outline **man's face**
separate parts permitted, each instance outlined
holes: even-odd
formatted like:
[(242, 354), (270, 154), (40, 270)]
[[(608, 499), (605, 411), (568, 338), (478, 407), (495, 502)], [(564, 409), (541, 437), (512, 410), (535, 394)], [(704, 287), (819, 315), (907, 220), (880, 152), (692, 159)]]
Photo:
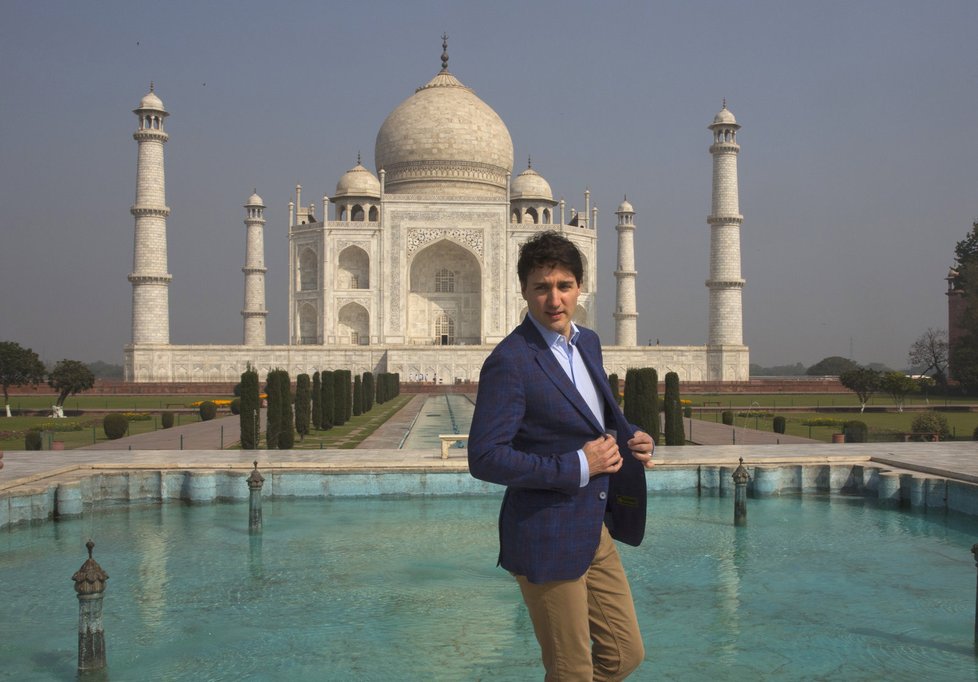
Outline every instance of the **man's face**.
[(528, 306), (528, 313), (544, 327), (562, 335), (569, 340), (571, 333), (571, 320), (576, 310), (580, 287), (574, 274), (560, 266), (543, 266), (534, 269), (528, 273), (526, 283), (522, 290), (522, 295)]

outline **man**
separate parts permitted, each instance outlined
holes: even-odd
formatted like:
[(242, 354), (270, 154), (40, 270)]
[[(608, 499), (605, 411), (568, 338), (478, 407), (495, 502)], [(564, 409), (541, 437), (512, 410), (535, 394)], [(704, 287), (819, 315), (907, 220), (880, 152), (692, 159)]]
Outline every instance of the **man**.
[(630, 591), (613, 538), (638, 546), (644, 535), (646, 508), (645, 467), (652, 468), (652, 437), (629, 424), (613, 398), (602, 365), (600, 342), (595, 333), (572, 323), (583, 277), (582, 259), (574, 244), (556, 232), (541, 232), (521, 247), (517, 268), (522, 294), (529, 310), (523, 322), (494, 349), (482, 368), (468, 451), (470, 471), (477, 478), (507, 486), (499, 517), (500, 548), (499, 565), (515, 575), (534, 626), (548, 680), (622, 680), (641, 663), (645, 653)]

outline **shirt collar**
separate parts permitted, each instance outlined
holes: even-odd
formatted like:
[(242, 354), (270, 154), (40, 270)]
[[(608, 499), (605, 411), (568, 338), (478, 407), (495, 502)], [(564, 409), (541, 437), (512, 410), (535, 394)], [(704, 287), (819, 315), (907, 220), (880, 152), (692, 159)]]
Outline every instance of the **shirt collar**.
[[(548, 347), (552, 348), (560, 343), (561, 339), (564, 338), (562, 334), (546, 328), (542, 325), (528, 312), (527, 316), (540, 333)], [(571, 321), (571, 327), (572, 333), (568, 345), (575, 346), (580, 333), (579, 329), (573, 321)]]

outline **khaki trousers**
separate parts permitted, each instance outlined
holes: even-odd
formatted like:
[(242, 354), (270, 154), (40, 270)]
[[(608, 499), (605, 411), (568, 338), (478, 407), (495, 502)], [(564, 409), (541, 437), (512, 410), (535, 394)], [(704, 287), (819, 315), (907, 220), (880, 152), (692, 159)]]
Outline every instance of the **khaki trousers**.
[(644, 658), (644, 648), (629, 586), (615, 545), (607, 529), (603, 525), (600, 542), (592, 563), (586, 573), (579, 579), (532, 584), (523, 576), (515, 576), (528, 609), (541, 650), (546, 682), (582, 682), (622, 680), (637, 668)]

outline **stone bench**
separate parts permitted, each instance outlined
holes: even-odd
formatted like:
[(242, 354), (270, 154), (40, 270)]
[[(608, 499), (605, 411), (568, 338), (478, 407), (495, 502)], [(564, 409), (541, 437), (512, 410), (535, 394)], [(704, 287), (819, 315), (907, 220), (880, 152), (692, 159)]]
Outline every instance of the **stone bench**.
[(441, 459), (448, 459), (450, 446), (457, 442), (466, 442), (469, 438), (469, 434), (439, 434), (439, 438), (441, 441)]

